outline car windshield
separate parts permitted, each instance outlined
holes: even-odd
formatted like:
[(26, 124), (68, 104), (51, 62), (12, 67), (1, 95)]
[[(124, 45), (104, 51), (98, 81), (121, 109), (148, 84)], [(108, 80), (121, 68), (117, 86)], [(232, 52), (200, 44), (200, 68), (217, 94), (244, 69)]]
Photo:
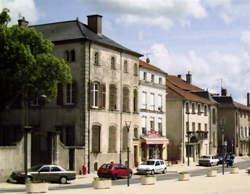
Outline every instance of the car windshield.
[(31, 171), (37, 171), (44, 165), (37, 165), (32, 167), (28, 170)]
[(145, 161), (147, 162), (143, 163), (145, 165), (154, 165), (155, 161)]
[(211, 157), (209, 156), (201, 156), (202, 159), (209, 159)]
[(104, 164), (99, 168), (104, 169), (112, 169), (112, 165), (110, 164)]

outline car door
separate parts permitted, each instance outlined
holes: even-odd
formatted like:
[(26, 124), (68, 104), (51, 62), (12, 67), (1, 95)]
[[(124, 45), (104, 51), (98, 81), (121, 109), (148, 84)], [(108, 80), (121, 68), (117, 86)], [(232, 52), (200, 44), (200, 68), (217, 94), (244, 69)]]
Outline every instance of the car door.
[(59, 181), (61, 176), (66, 176), (66, 173), (63, 173), (62, 169), (60, 169), (60, 168), (56, 166), (52, 166), (51, 169), (51, 171), (49, 177), (48, 176), (49, 181), (54, 182)]
[(37, 179), (43, 180), (44, 181), (48, 181), (49, 183), (50, 179), (49, 181), (50, 167), (48, 166), (44, 166), (40, 169), (39, 170), (37, 175)]
[(162, 171), (161, 168), (161, 166), (160, 161), (156, 161), (155, 164), (155, 171), (158, 173)]

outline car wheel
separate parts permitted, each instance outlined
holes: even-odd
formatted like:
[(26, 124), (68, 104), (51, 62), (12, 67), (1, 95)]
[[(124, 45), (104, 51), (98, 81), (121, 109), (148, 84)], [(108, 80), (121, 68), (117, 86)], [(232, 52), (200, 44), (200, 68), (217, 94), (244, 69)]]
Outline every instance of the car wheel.
[(166, 174), (166, 167), (162, 172), (162, 174)]
[(113, 174), (112, 177), (113, 180), (117, 180), (117, 174)]
[(151, 175), (154, 175), (155, 173), (155, 171), (153, 170), (151, 170)]
[(61, 185), (62, 184), (66, 184), (67, 182), (67, 178), (65, 177), (61, 177), (60, 180)]
[(133, 177), (132, 176), (132, 172), (131, 172), (128, 174), (129, 178)]
[(32, 181), (32, 177), (30, 176), (28, 176), (24, 182), (28, 182)]

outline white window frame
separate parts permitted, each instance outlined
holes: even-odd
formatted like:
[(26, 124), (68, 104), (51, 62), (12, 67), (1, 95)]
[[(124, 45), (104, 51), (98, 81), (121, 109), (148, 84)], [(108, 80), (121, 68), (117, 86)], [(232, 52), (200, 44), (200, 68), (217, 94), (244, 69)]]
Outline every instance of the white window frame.
[(155, 109), (155, 94), (154, 93), (150, 93), (150, 101), (149, 99), (150, 107), (149, 105), (150, 109), (150, 110), (154, 111)]
[(143, 109), (147, 109), (147, 92), (143, 91), (142, 94), (142, 101), (141, 108)]

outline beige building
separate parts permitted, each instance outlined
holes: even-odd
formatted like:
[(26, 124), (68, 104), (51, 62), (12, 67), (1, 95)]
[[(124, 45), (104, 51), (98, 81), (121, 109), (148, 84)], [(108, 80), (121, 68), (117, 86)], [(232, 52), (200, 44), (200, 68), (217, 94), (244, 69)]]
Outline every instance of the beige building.
[[(35, 100), (30, 103), (28, 114), (29, 123), (33, 128), (28, 134), (28, 162), (29, 166), (41, 163), (54, 163), (59, 164), (66, 168), (73, 169), (79, 172), (84, 164), (90, 170), (96, 170), (102, 163), (111, 161), (123, 163), (127, 161), (127, 147), (130, 147), (130, 167), (133, 163), (133, 154), (132, 137), (139, 126), (138, 101), (139, 63), (139, 58), (141, 54), (128, 49), (105, 36), (102, 32), (102, 16), (98, 15), (88, 16), (88, 24), (84, 24), (77, 19), (72, 21), (66, 21), (32, 26), (38, 31), (42, 33), (45, 39), (49, 39), (55, 44), (54, 51), (55, 55), (62, 58), (70, 65), (73, 78), (72, 84), (58, 84), (58, 98), (47, 104), (42, 104)], [(24, 109), (16, 102), (11, 109), (11, 110), (2, 115), (2, 119), (6, 123), (2, 123), (1, 127), (4, 131), (1, 137), (0, 157), (6, 159), (7, 155), (17, 155), (16, 160), (23, 161), (23, 157), (18, 150), (23, 149), (23, 125)], [(0, 170), (3, 174), (7, 174), (12, 170), (23, 168), (23, 162), (18, 165), (14, 164), (10, 164), (6, 166), (1, 165)]]
[(218, 111), (219, 129), (218, 146), (220, 153), (222, 150), (223, 141), (224, 143), (225, 151), (233, 153), (237, 155), (249, 155), (250, 138), (249, 133), (250, 124), (249, 122), (250, 118), (249, 97), (249, 92), (247, 98), (247, 102), (248, 106), (239, 103), (233, 100), (232, 96), (227, 96), (227, 92), (226, 89), (222, 89), (221, 96), (216, 96), (212, 97), (218, 102)]
[(184, 163), (186, 162), (197, 161), (201, 155), (215, 154), (217, 150), (217, 129), (216, 125), (217, 119), (217, 109), (215, 101), (211, 97), (209, 93), (191, 84), (192, 76), (189, 72), (186, 76), (186, 80), (183, 80), (180, 75), (176, 76), (170, 75), (167, 76), (167, 85), (168, 89), (166, 98), (167, 116), (167, 137), (169, 138), (168, 155), (168, 160), (173, 162), (180, 161)]

